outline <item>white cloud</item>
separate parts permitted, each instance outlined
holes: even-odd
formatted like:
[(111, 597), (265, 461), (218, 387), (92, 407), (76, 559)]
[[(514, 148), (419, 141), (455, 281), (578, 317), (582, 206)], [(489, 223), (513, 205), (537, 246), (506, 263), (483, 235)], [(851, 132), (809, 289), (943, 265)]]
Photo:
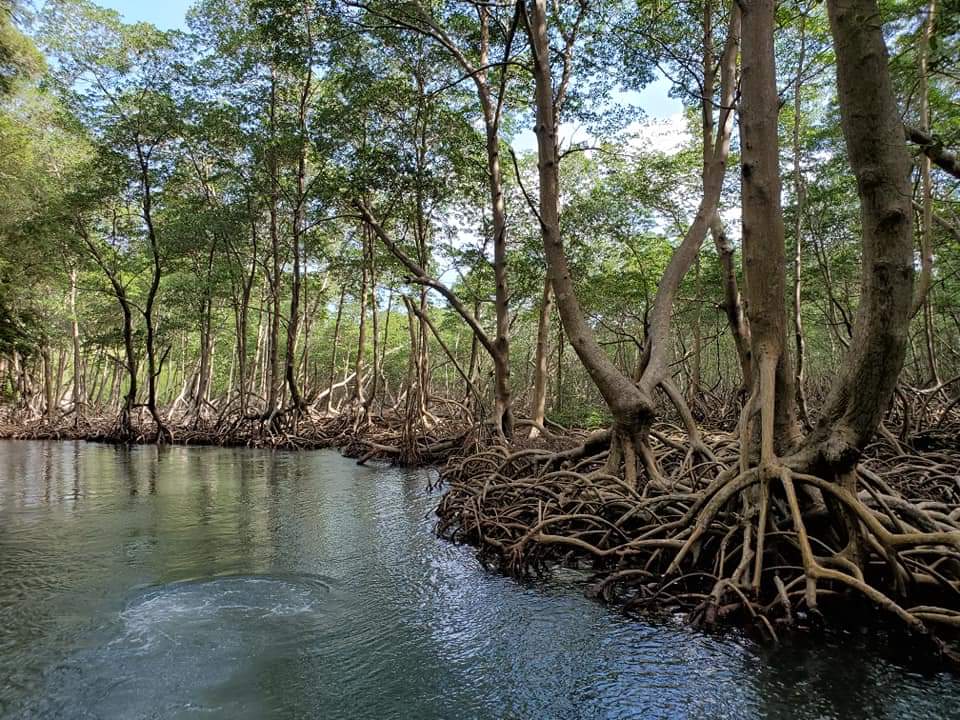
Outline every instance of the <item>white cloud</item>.
[(628, 128), (628, 132), (633, 136), (629, 143), (631, 147), (643, 150), (672, 154), (677, 152), (686, 144), (692, 141), (684, 115), (678, 112), (665, 118), (633, 123)]
[[(668, 154), (676, 153), (686, 144), (693, 141), (683, 113), (677, 112), (665, 117), (632, 123), (626, 130), (630, 138), (627, 145), (631, 148), (647, 152), (660, 152)], [(588, 132), (584, 126), (571, 123), (562, 123), (560, 129), (561, 146), (566, 147), (576, 144), (597, 144), (597, 139)], [(537, 144), (535, 135), (532, 129), (525, 129), (513, 138), (511, 145), (517, 153), (535, 152)]]

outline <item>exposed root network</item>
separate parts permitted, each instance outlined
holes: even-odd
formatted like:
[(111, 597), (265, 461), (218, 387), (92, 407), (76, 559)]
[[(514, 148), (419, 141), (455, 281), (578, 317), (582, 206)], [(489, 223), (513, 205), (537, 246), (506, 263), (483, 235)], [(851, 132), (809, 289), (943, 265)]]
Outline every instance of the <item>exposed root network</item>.
[(684, 613), (693, 623), (708, 627), (723, 622), (752, 625), (774, 640), (786, 628), (821, 622), (829, 612), (864, 604), (886, 611), (954, 664), (957, 660), (947, 641), (960, 626), (960, 457), (945, 451), (920, 456), (883, 444), (872, 447), (863, 462), (846, 477), (828, 480), (785, 462), (744, 468), (736, 436), (725, 434), (704, 435), (711, 453), (691, 452), (683, 434), (669, 428), (657, 428), (651, 448), (662, 475), (653, 481), (642, 473), (637, 486), (625, 481), (621, 473), (611, 473), (602, 434), (580, 447), (558, 452), (533, 448), (513, 451), (498, 446), (450, 461), (443, 475), (450, 488), (438, 508), (440, 533), (449, 539), (477, 546), (481, 560), (514, 575), (539, 573), (558, 563), (589, 568), (595, 573), (597, 595), (632, 610), (665, 610)]
[[(430, 430), (421, 427), (412, 435), (406, 431), (408, 423), (402, 415), (389, 411), (363, 418), (360, 413), (346, 412), (329, 415), (287, 412), (269, 417), (258, 416), (226, 418), (208, 422), (167, 423), (165, 441), (170, 444), (298, 450), (338, 448), (348, 457), (355, 458), (362, 464), (371, 460), (382, 460), (405, 465), (416, 465), (442, 462), (456, 449), (462, 449), (464, 440), (473, 428), (455, 417), (433, 417)], [(66, 440), (75, 439), (118, 444), (140, 444), (157, 442), (157, 427), (145, 414), (134, 423), (132, 433), (125, 434), (115, 417), (87, 418), (78, 423), (68, 418), (58, 423), (50, 423), (40, 419), (21, 421), (10, 419), (0, 422), (0, 438), (40, 440)]]

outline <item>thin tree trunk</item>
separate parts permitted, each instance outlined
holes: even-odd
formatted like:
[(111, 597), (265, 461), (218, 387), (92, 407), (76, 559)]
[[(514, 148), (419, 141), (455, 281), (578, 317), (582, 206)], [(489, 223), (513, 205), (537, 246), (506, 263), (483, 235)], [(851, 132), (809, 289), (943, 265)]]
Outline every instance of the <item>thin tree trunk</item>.
[(193, 410), (195, 426), (200, 424), (203, 415), (204, 403), (207, 393), (207, 387), (208, 379), (211, 369), (212, 337), (212, 301), (208, 294), (204, 299), (201, 306), (200, 329), (200, 361), (197, 390), (193, 398)]
[[(367, 327), (366, 323), (368, 286), (369, 278), (367, 264), (363, 261), (361, 279), (358, 337), (353, 371), (355, 375), (355, 380), (350, 402), (356, 409), (360, 409), (364, 400), (364, 363), (366, 351), (366, 335)], [(367, 226), (363, 225), (361, 229), (363, 256), (366, 257), (369, 232)]]
[(157, 380), (162, 369), (163, 359), (157, 357), (154, 308), (159, 290), (162, 273), (159, 244), (153, 217), (153, 201), (149, 162), (138, 140), (137, 145), (137, 153), (140, 165), (143, 196), (142, 201), (143, 217), (146, 227), (152, 261), (152, 276), (143, 310), (146, 330), (147, 380), (148, 392), (147, 407), (156, 425), (156, 441), (162, 443), (172, 439), (172, 435), (166, 427), (160, 414), (157, 404)]
[(375, 245), (371, 236), (367, 243), (367, 259), (370, 281), (369, 299), (371, 310), (371, 336), (373, 344), (373, 364), (370, 387), (367, 397), (363, 399), (362, 422), (370, 423), (370, 412), (378, 391), (381, 370), (379, 345), (380, 341), (379, 328), (379, 314), (376, 294), (377, 280), (377, 272), (375, 260)]
[(806, 190), (802, 175), (800, 134), (802, 102), (801, 93), (806, 51), (806, 14), (802, 12), (799, 21), (800, 44), (797, 71), (797, 78), (794, 89), (793, 158), (793, 175), (796, 204), (794, 222), (794, 240), (795, 244), (793, 290), (793, 310), (795, 350), (796, 354), (794, 377), (797, 407), (800, 420), (806, 428), (810, 426), (804, 383), (805, 346), (801, 302), (802, 291), (803, 219), (806, 208)]
[(72, 402), (74, 414), (74, 427), (78, 427), (84, 421), (84, 381), (82, 369), (81, 344), (80, 340), (79, 321), (77, 306), (77, 268), (71, 268), (70, 279), (70, 297), (71, 332), (73, 363), (73, 379)]
[(489, 10), (483, 8), (480, 13), (481, 21), (481, 45), (480, 62), (484, 81), (476, 83), (484, 115), (489, 186), (491, 201), (493, 228), (496, 335), (494, 345), (496, 351), (494, 355), (495, 395), (493, 422), (498, 432), (508, 438), (512, 437), (514, 424), (510, 380), (509, 316), (507, 278), (507, 227), (500, 157), (500, 142), (499, 131), (501, 116), (501, 105), (494, 103), (487, 80), (487, 68), (489, 64)]
[[(509, 75), (506, 61), (510, 58), (516, 29), (522, 13), (522, 2), (516, 5), (517, 12), (507, 31), (498, 86), (495, 91), (490, 83), (489, 70), (492, 65), (490, 54), (491, 8), (482, 3), (477, 5), (480, 29), (476, 64), (471, 53), (467, 53), (457, 46), (445, 29), (429, 17), (418, 12), (408, 16), (401, 12), (379, 10), (373, 11), (386, 19), (433, 38), (450, 54), (474, 83), (482, 110), (486, 141), (487, 173), (491, 203), (494, 258), (493, 262), (495, 289), (496, 332), (492, 342), (477, 338), (490, 354), (494, 364), (494, 390), (495, 400), (492, 422), (498, 434), (507, 438), (512, 436), (514, 420), (511, 394), (508, 291), (507, 282), (507, 227), (500, 155), (500, 131)], [(421, 352), (426, 354), (428, 346), (427, 328), (421, 323)], [(427, 379), (428, 363), (422, 362), (419, 368), (423, 380)], [(421, 257), (420, 265), (427, 268), (427, 261)], [(421, 305), (420, 311), (427, 312), (427, 306)]]
[(301, 288), (301, 247), (306, 216), (306, 178), (307, 132), (307, 113), (312, 81), (312, 35), (310, 18), (306, 16), (304, 25), (307, 29), (309, 52), (307, 61), (305, 78), (300, 93), (298, 111), (298, 150), (296, 178), (296, 190), (292, 223), (292, 244), (293, 260), (291, 293), (287, 331), (286, 358), (285, 374), (292, 404), (297, 414), (301, 413), (305, 407), (297, 381), (296, 354), (296, 347), (299, 328), (299, 307)]
[(532, 415), (533, 425), (530, 431), (530, 438), (538, 438), (545, 421), (548, 374), (549, 370), (549, 334), (551, 325), (550, 321), (553, 307), (553, 299), (552, 288), (549, 279), (545, 279), (539, 315), (534, 372), (534, 394), (532, 403), (533, 411)]
[(331, 357), (329, 369), (327, 388), (327, 394), (325, 406), (325, 414), (330, 415), (332, 411), (332, 406), (336, 373), (337, 355), (339, 343), (343, 310), (346, 294), (346, 286), (344, 283), (341, 287), (340, 298), (338, 304), (333, 339), (331, 345)]
[(385, 371), (385, 361), (389, 339), (389, 332), (392, 316), (394, 297), (394, 291), (392, 287), (389, 292), (384, 325), (383, 336), (380, 346), (380, 354), (377, 362), (378, 372), (383, 388), (379, 405), (381, 416), (385, 405), (388, 390), (387, 379)]
[(41, 357), (43, 377), (43, 418), (47, 423), (52, 419), (54, 408), (54, 400), (55, 392), (51, 352), (49, 346), (45, 344), (41, 349)]
[[(476, 334), (471, 334), (471, 348), (470, 359), (468, 369), (468, 381), (465, 388), (465, 402), (469, 402), (473, 397), (473, 406), (478, 413), (479, 411), (479, 398), (473, 395), (471, 387), (477, 384), (479, 377), (479, 341)], [(480, 317), (481, 305), (478, 299), (474, 304), (473, 314), (479, 321)]]
[(270, 185), (268, 213), (271, 248), (271, 264), (267, 274), (270, 289), (271, 309), (268, 340), (268, 375), (267, 402), (263, 418), (272, 423), (278, 411), (282, 378), (279, 349), (280, 337), (281, 289), (282, 278), (281, 273), (280, 242), (278, 221), (280, 193), (279, 182), (279, 165), (276, 132), (277, 132), (277, 75), (275, 67), (271, 67), (269, 119), (271, 145), (267, 157)]
[(67, 354), (63, 349), (59, 349), (58, 354), (57, 370), (54, 385), (54, 403), (59, 407), (63, 398), (63, 388)]
[[(928, 299), (932, 283), (933, 257), (933, 243), (932, 230), (933, 222), (931, 160), (928, 155), (924, 154), (919, 158), (920, 166), (922, 201), (921, 246), (921, 269), (916, 288), (911, 314), (914, 317), (922, 307), (924, 314), (924, 327), (926, 358), (929, 383), (934, 386), (939, 385), (939, 374), (934, 347), (932, 315)], [(926, 17), (921, 29), (919, 47), (919, 112), (920, 128), (922, 132), (930, 134), (929, 84), (929, 65), (930, 45), (933, 34), (937, 9), (936, 0), (929, 0), (926, 10)]]
[[(113, 289), (115, 297), (121, 309), (122, 319), (122, 334), (126, 360), (125, 365), (128, 377), (128, 386), (118, 423), (119, 439), (125, 442), (133, 440), (132, 415), (136, 402), (138, 390), (137, 378), (138, 365), (133, 336), (133, 317), (131, 305), (127, 297), (126, 290), (119, 277), (110, 266), (88, 233), (82, 220), (78, 219), (75, 226), (78, 233), (96, 263), (105, 274)], [(111, 387), (111, 404), (115, 405), (114, 393), (119, 385), (115, 375), (114, 383)], [(114, 214), (113, 223), (113, 235), (116, 235), (117, 218)]]
[(739, 361), (741, 374), (741, 395), (749, 392), (753, 378), (752, 359), (752, 345), (749, 324), (744, 311), (737, 279), (737, 273), (734, 261), (734, 246), (723, 226), (719, 213), (714, 216), (711, 226), (711, 231), (718, 254), (719, 263), (722, 271), (724, 298), (724, 309), (734, 342)]
[(693, 326), (693, 345), (691, 349), (691, 360), (692, 364), (687, 396), (687, 401), (691, 410), (695, 409), (700, 397), (701, 387), (702, 363), (702, 313), (703, 293), (700, 256), (698, 255), (694, 263), (695, 295), (695, 302)]

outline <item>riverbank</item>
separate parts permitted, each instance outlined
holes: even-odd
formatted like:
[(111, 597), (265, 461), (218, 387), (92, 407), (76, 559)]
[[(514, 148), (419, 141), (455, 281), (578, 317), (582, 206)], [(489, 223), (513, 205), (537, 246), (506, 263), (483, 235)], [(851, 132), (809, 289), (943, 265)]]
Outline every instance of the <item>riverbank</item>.
[[(294, 451), (336, 448), (347, 457), (358, 459), (361, 463), (377, 459), (410, 466), (431, 465), (442, 462), (465, 441), (473, 428), (453, 419), (437, 419), (432, 428), (407, 439), (401, 418), (389, 416), (372, 417), (368, 422), (359, 422), (347, 415), (305, 416), (295, 421), (274, 424), (258, 419), (237, 419), (217, 424), (192, 422), (185, 424), (167, 422), (165, 444), (186, 446), (237, 447)], [(131, 437), (122, 437), (114, 417), (86, 418), (78, 423), (68, 419), (58, 423), (50, 423), (42, 419), (18, 422), (7, 419), (0, 421), (0, 439), (35, 440), (76, 440), (114, 444), (153, 444), (157, 442), (156, 426), (150, 421), (136, 423)]]

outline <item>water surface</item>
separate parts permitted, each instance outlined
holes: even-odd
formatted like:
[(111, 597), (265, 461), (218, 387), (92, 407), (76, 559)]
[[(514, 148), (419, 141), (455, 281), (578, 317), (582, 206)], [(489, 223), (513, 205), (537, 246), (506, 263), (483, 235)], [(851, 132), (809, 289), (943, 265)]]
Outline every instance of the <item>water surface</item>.
[(436, 495), (427, 491), (427, 473), (359, 467), (334, 452), (287, 453), (205, 448), (121, 448), (80, 443), (0, 442), (0, 718), (219, 718), (237, 720), (260, 718), (960, 718), (960, 681), (944, 674), (920, 674), (904, 667), (882, 641), (853, 632), (826, 644), (803, 640), (772, 651), (735, 638), (698, 634), (678, 624), (630, 621), (586, 598), (569, 579), (526, 586), (482, 570), (469, 551), (438, 540), (431, 533)]

